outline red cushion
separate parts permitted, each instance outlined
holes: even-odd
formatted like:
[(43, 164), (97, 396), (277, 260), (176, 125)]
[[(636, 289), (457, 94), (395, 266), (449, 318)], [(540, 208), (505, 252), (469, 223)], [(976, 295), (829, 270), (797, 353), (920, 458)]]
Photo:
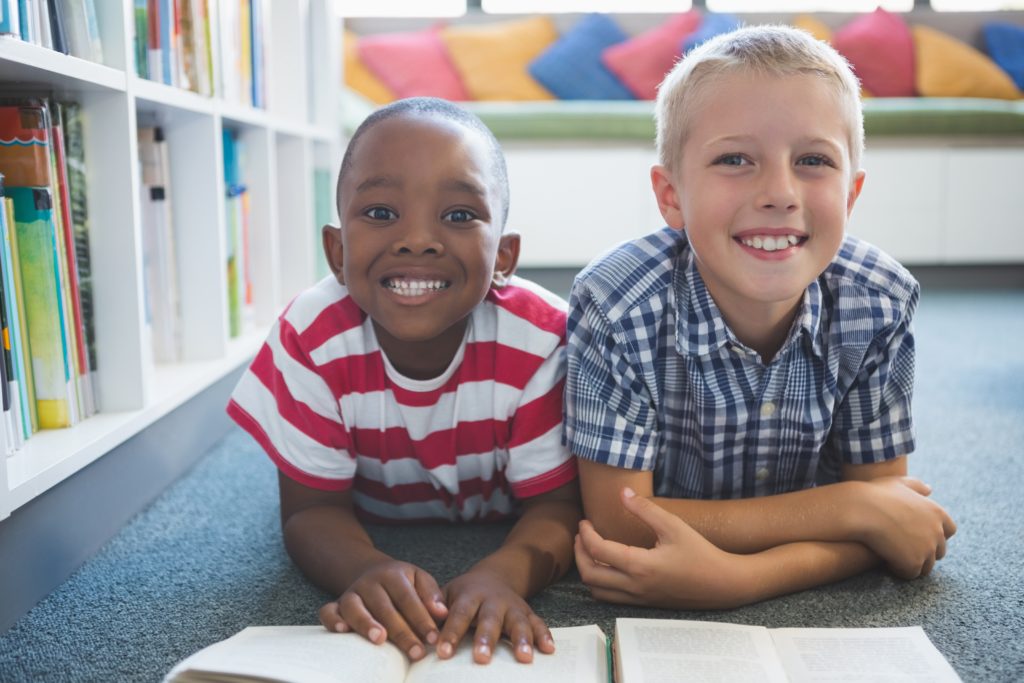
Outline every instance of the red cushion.
[(460, 78), (436, 29), (428, 30), (367, 35), (361, 37), (358, 43), (358, 56), (368, 69), (398, 97), (430, 96), (453, 100), (466, 100), (471, 99)]
[(680, 56), (682, 41), (697, 29), (702, 21), (699, 11), (692, 10), (672, 17), (654, 28), (628, 40), (605, 49), (601, 57), (603, 64), (639, 99), (655, 99), (658, 85)]
[(905, 97), (915, 95), (914, 48), (909, 28), (900, 16), (879, 8), (875, 12), (856, 19), (834, 33), (832, 44), (852, 65), (856, 74), (866, 90), (879, 97)]

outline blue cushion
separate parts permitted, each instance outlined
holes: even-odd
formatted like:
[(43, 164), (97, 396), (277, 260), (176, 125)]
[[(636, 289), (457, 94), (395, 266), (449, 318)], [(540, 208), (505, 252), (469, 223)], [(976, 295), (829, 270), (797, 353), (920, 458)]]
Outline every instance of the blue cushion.
[(530, 75), (557, 97), (564, 100), (619, 100), (634, 99), (632, 94), (602, 63), (601, 54), (606, 48), (629, 39), (627, 35), (611, 18), (601, 14), (589, 14), (583, 18), (529, 65)]
[(715, 36), (724, 33), (730, 32), (740, 27), (741, 21), (734, 15), (722, 13), (708, 13), (697, 30), (684, 39), (681, 45), (681, 50), (684, 54)]
[(1024, 27), (1006, 23), (988, 23), (983, 26), (983, 33), (989, 56), (1012, 78), (1019, 89), (1024, 90)]

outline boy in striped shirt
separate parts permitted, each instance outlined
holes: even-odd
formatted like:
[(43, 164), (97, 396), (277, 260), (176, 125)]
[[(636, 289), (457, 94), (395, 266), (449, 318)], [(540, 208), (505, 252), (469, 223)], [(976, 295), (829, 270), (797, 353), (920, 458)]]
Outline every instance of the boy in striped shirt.
[[(350, 140), (339, 174), (338, 205), (341, 226), (323, 228), (323, 247), (333, 274), (297, 296), (281, 316), (232, 396), (227, 412), (259, 442), (278, 467), (283, 534), (288, 553), (311, 580), (340, 598), (321, 607), (320, 620), (329, 630), (358, 632), (373, 642), (392, 641), (416, 661), (432, 646), (446, 659), (472, 627), (474, 660), (486, 664), (502, 635), (510, 639), (519, 662), (532, 662), (534, 648), (549, 654), (555, 647), (548, 629), (525, 600), (564, 573), (572, 563), (572, 539), (580, 517), (575, 462), (561, 442), (561, 407), (565, 370), (565, 302), (513, 274), (519, 254), (519, 235), (503, 230), (508, 208), (508, 172), (497, 140), (477, 117), (441, 99), (415, 98), (394, 103), (370, 115)], [(427, 571), (376, 550), (360, 521), (477, 521), (509, 517), (522, 512), (502, 546), (442, 588)]]

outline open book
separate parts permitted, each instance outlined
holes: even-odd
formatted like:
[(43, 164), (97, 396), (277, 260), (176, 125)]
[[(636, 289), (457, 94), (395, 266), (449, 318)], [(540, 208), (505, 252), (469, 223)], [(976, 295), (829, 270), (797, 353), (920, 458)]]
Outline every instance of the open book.
[(434, 654), (411, 665), (402, 652), (389, 643), (377, 647), (356, 634), (335, 634), (316, 626), (250, 627), (183, 660), (166, 676), (165, 683), (271, 682), (292, 683), (341, 683), (371, 681), (378, 683), (467, 683), (481, 681), (500, 683), (606, 683), (767, 682), (842, 681), (955, 683), (961, 680), (920, 627), (844, 629), (816, 628), (771, 628), (711, 622), (649, 619), (616, 619), (614, 647), (614, 676), (608, 665), (608, 645), (604, 633), (595, 625), (552, 629), (557, 649), (554, 655), (535, 654), (533, 665), (516, 663), (509, 647), (498, 647), (489, 665), (473, 664), (469, 643), (465, 641), (451, 660), (438, 660)]

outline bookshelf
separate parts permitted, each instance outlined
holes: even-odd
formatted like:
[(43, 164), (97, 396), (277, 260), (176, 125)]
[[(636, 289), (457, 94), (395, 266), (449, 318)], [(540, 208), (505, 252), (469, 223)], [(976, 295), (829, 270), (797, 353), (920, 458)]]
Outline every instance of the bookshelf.
[[(314, 170), (334, 167), (341, 155), (336, 95), (340, 81), (340, 24), (329, 0), (258, 1), (265, 12), (266, 109), (258, 109), (143, 79), (134, 70), (134, 0), (95, 0), (105, 62), (101, 65), (8, 37), (0, 37), (0, 90), (43, 84), (59, 98), (79, 101), (84, 117), (96, 337), (99, 412), (69, 429), (37, 431), (14, 455), (0, 459), (0, 521), (17, 514), (18, 509), (100, 458), (243, 366), (258, 348), (277, 312), (294, 294), (315, 280), (319, 233), (315, 220)], [(170, 154), (174, 233), (178, 244), (182, 337), (181, 362), (167, 364), (155, 363), (147, 332), (142, 255), (137, 127), (153, 121), (164, 129)], [(221, 137), (224, 130), (235, 132), (246, 144), (245, 172), (251, 207), (252, 311), (240, 336), (229, 337), (226, 283), (226, 233), (224, 165)], [(215, 83), (223, 72), (221, 46), (215, 38), (211, 46)], [(217, 0), (211, 0), (211, 35), (217, 36)]]

